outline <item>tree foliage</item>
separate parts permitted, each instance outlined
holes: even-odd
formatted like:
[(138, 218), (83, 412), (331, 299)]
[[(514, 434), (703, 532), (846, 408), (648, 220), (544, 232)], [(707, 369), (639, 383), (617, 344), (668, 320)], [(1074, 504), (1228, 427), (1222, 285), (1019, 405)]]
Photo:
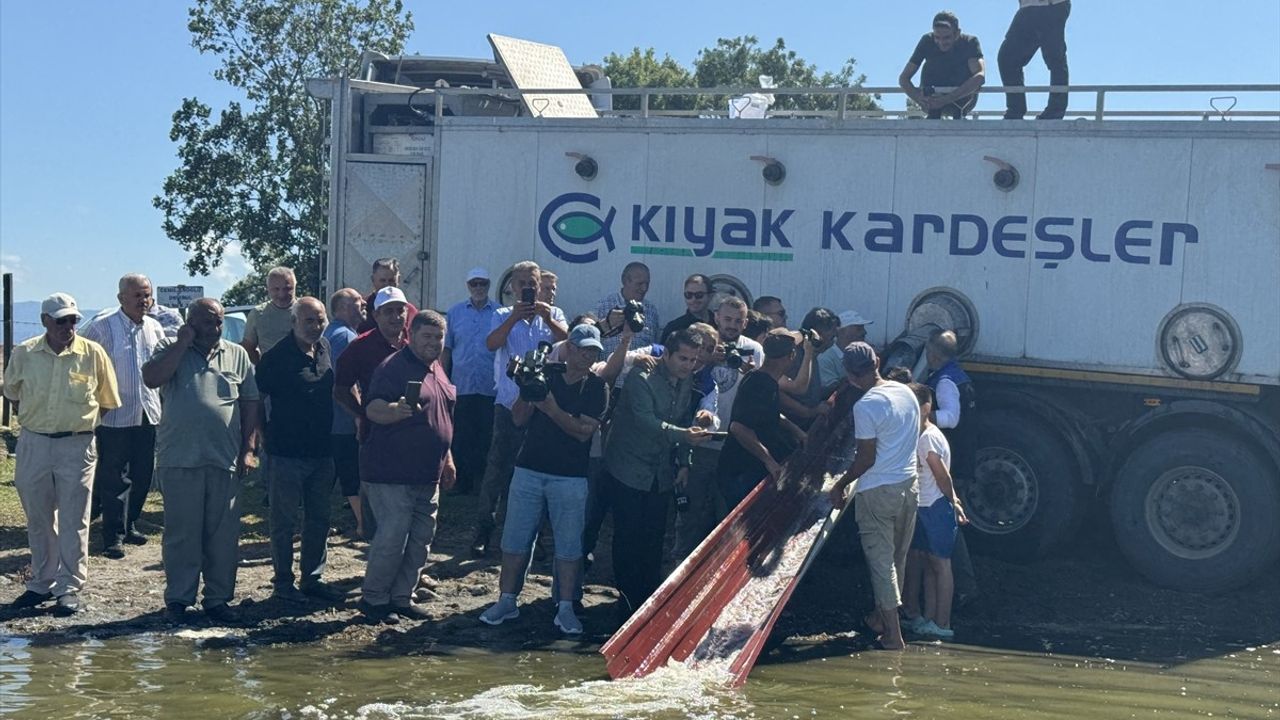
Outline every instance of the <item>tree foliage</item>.
[(185, 267), (192, 274), (205, 274), (220, 264), (228, 244), (236, 243), (254, 272), (225, 293), (224, 301), (236, 304), (258, 301), (264, 294), (261, 275), (276, 264), (295, 268), (300, 294), (317, 291), (320, 248), (324, 240), (327, 204), (326, 106), (306, 95), (307, 78), (355, 76), (363, 49), (399, 54), (414, 23), (400, 0), (198, 0), (188, 13), (193, 46), (199, 53), (216, 55), (220, 64), (213, 76), (243, 92), (244, 99), (217, 112), (196, 97), (185, 98), (174, 115), (170, 137), (178, 146), (179, 166), (165, 181), (153, 204), (164, 213), (163, 231), (190, 254)]
[[(668, 55), (658, 60), (654, 49), (641, 50), (635, 47), (628, 56), (612, 54), (604, 59), (603, 65), (615, 88), (642, 87), (757, 87), (761, 75), (771, 76), (776, 87), (806, 87), (857, 88), (865, 83), (865, 75), (856, 72), (856, 61), (851, 58), (837, 71), (820, 71), (816, 65), (801, 58), (796, 51), (787, 48), (784, 39), (778, 38), (772, 46), (764, 49), (755, 35), (718, 39), (714, 46), (702, 49), (694, 60), (692, 69), (685, 67)], [(725, 110), (727, 98), (720, 96), (652, 96), (650, 110)], [(828, 96), (797, 96), (777, 95), (773, 108), (781, 110), (835, 110), (838, 101), (835, 94)], [(848, 109), (875, 109), (879, 107), (874, 98), (864, 95), (850, 95)], [(639, 97), (615, 96), (614, 107), (619, 110), (635, 110), (640, 108)]]

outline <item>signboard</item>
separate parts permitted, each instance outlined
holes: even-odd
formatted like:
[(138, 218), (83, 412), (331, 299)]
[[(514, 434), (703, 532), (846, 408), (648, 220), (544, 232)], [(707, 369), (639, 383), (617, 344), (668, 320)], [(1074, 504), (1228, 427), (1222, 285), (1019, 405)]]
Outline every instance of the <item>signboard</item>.
[(156, 286), (155, 291), (155, 298), (157, 303), (166, 307), (178, 309), (184, 309), (192, 302), (204, 296), (204, 286), (187, 286), (182, 284), (173, 286)]

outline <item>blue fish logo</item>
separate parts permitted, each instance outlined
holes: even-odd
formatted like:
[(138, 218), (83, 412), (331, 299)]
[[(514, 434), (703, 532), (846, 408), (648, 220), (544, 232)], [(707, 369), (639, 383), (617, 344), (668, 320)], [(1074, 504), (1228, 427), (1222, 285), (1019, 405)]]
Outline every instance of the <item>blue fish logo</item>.
[(578, 209), (560, 213), (561, 209), (576, 203), (588, 206), (596, 211), (601, 210), (601, 200), (593, 195), (575, 192), (562, 194), (548, 203), (540, 215), (538, 226), (539, 235), (545, 247), (556, 257), (566, 262), (579, 264), (594, 262), (599, 258), (599, 248), (593, 246), (603, 239), (607, 251), (612, 252), (615, 248), (611, 227), (616, 214), (616, 208), (610, 207), (602, 219), (597, 212)]

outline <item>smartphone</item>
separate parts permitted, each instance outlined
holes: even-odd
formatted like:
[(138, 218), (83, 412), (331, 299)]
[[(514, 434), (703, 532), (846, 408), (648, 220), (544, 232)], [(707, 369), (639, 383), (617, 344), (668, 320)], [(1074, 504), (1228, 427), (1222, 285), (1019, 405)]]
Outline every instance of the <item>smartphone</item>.
[(536, 289), (529, 287), (525, 287), (521, 293), (521, 300), (523, 304), (528, 305), (534, 304), (536, 296)]
[(416, 409), (419, 407), (422, 387), (422, 381), (407, 381), (405, 387), (404, 396), (407, 402)]
[(704, 434), (710, 438), (711, 440), (724, 441), (729, 438), (729, 432), (725, 431), (709, 431)]

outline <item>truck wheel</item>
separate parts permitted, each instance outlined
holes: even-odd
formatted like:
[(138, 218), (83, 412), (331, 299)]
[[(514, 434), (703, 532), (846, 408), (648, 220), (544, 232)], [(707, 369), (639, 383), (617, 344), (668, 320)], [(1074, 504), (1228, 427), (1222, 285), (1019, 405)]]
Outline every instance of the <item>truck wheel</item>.
[(1043, 422), (1026, 413), (992, 411), (980, 417), (979, 449), (976, 454), (974, 477), (959, 487), (971, 530), (969, 536), (977, 549), (1012, 560), (1030, 560), (1048, 553), (1069, 539), (1079, 525), (1082, 515), (1082, 492), (1075, 475), (1073, 457), (1058, 433)]
[(1167, 431), (1139, 446), (1123, 463), (1112, 492), (1111, 511), (1118, 546), (1133, 567), (1148, 579), (1166, 587), (1201, 592), (1218, 592), (1244, 585), (1275, 562), (1280, 553), (1280, 487), (1267, 463), (1244, 443), (1216, 432), (1200, 430)]

